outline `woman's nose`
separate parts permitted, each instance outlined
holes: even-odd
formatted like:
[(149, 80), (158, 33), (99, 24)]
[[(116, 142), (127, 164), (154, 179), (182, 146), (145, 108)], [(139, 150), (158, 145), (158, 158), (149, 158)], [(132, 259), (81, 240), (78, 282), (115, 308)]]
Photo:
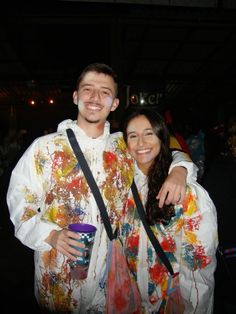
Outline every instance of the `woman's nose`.
[(138, 140), (138, 144), (139, 146), (143, 146), (144, 142), (144, 140), (142, 136), (139, 136)]

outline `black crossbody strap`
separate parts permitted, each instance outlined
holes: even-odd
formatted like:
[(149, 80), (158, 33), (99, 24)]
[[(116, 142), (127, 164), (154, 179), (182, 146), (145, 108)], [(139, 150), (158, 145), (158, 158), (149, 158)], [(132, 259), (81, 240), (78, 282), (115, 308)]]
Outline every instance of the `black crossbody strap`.
[(89, 167), (80, 147), (78, 142), (72, 129), (67, 129), (66, 132), (72, 148), (79, 163), (88, 183), (93, 194), (99, 209), (107, 234), (110, 240), (112, 241), (114, 237), (113, 234), (110, 221), (109, 218), (104, 202), (98, 187)]
[(141, 219), (147, 234), (156, 252), (172, 276), (174, 275), (174, 272), (171, 264), (165, 253), (162, 248), (158, 240), (151, 229), (150, 225), (146, 222), (145, 211), (142, 203), (138, 193), (137, 187), (134, 180), (133, 181), (131, 187), (133, 195), (136, 205), (140, 218)]

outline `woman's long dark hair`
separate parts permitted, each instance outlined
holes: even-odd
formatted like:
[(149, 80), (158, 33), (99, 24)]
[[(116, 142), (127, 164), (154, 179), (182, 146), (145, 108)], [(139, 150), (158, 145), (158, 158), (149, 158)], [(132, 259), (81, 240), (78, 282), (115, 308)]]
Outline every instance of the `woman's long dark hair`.
[(148, 191), (147, 200), (145, 205), (146, 209), (147, 220), (150, 225), (153, 225), (158, 222), (162, 221), (167, 223), (174, 214), (174, 205), (164, 205), (160, 209), (156, 197), (168, 174), (169, 167), (172, 161), (171, 151), (169, 147), (170, 137), (168, 129), (165, 123), (163, 118), (156, 111), (144, 108), (136, 110), (130, 110), (125, 113), (125, 117), (122, 126), (124, 139), (127, 144), (127, 128), (130, 121), (139, 116), (142, 115), (146, 117), (150, 123), (156, 135), (159, 139), (161, 143), (160, 151), (153, 162), (148, 172)]

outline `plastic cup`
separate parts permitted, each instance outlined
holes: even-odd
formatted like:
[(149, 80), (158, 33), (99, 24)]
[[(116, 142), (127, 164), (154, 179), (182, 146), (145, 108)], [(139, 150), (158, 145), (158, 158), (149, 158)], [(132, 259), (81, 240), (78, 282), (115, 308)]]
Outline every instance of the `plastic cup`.
[(90, 224), (79, 223), (74, 224), (70, 224), (69, 226), (69, 230), (80, 233), (80, 239), (76, 240), (82, 243), (86, 246), (83, 248), (81, 248), (73, 246), (75, 248), (83, 255), (78, 256), (76, 255), (77, 259), (76, 261), (72, 261), (70, 262), (71, 272), (72, 278), (81, 280), (82, 279), (86, 279), (88, 274), (88, 270), (93, 247), (96, 230), (97, 230), (96, 227)]

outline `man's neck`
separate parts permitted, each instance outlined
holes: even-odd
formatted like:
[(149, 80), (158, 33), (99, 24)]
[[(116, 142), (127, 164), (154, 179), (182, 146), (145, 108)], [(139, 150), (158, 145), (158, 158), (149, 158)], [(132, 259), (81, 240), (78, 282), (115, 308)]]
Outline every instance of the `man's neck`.
[(87, 136), (93, 138), (97, 138), (103, 134), (104, 133), (104, 129), (105, 123), (100, 123), (102, 122), (97, 123), (93, 123), (85, 121), (81, 121), (77, 120), (77, 125), (82, 129), (83, 129)]

